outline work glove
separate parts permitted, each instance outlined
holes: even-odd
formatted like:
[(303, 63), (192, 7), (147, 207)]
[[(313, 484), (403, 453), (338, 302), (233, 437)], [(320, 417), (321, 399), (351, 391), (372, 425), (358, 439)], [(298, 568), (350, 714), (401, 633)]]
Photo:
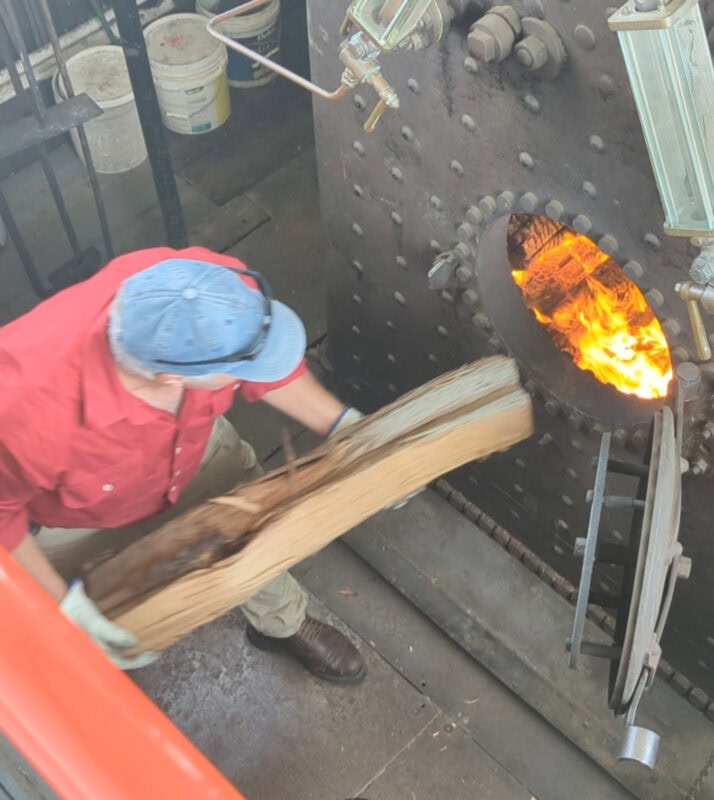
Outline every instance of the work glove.
[(141, 668), (158, 659), (160, 653), (151, 651), (133, 656), (123, 655), (126, 649), (138, 645), (138, 639), (128, 631), (108, 620), (87, 595), (82, 580), (77, 577), (70, 585), (69, 589), (60, 603), (61, 610), (76, 624), (85, 631), (119, 668), (125, 670)]
[[(360, 411), (348, 406), (343, 411), (334, 423), (328, 432), (327, 437), (329, 439), (340, 431), (360, 421), (365, 416)], [(386, 507), (386, 510), (397, 510), (403, 507), (414, 497), (422, 492), (425, 488), (420, 488), (405, 497)]]

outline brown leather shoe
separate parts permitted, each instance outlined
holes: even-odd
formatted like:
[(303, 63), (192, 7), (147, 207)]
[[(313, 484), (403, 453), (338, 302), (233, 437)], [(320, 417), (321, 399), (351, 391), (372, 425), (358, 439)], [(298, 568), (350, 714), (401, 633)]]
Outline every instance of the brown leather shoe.
[(366, 667), (359, 652), (344, 635), (332, 626), (307, 616), (298, 632), (290, 637), (284, 638), (269, 637), (261, 633), (248, 623), (247, 638), (251, 644), (262, 650), (284, 652), (296, 658), (311, 672), (319, 678), (338, 683), (355, 683), (363, 679), (366, 672)]

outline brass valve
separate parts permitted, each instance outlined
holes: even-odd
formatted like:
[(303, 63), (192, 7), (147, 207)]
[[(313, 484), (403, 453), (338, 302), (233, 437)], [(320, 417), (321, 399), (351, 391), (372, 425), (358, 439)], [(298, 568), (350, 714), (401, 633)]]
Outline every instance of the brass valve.
[(699, 358), (702, 362), (711, 360), (712, 354), (707, 332), (701, 315), (700, 304), (707, 313), (714, 314), (714, 285), (697, 283), (690, 281), (675, 284), (675, 291), (681, 299), (685, 301)]

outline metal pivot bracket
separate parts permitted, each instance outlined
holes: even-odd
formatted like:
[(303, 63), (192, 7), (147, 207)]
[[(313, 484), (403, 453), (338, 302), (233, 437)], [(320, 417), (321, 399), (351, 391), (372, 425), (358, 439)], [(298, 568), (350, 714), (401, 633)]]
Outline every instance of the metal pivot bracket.
[(701, 315), (700, 304), (708, 313), (714, 313), (714, 285), (709, 284), (705, 285), (688, 281), (675, 284), (675, 291), (681, 299), (685, 301), (698, 355), (701, 361), (711, 360), (712, 354), (707, 332)]
[[(608, 704), (617, 716), (626, 714), (626, 733), (619, 759), (635, 760), (652, 769), (656, 761), (660, 737), (654, 731), (635, 725), (635, 717), (644, 692), (653, 682), (661, 655), (660, 642), (677, 580), (689, 577), (691, 561), (683, 556), (678, 537), (681, 506), (681, 464), (680, 453), (682, 409), (681, 392), (678, 386), (672, 408), (667, 404), (654, 416), (645, 464), (631, 464), (610, 459), (610, 433), (603, 434), (597, 465), (594, 487), (588, 494), (591, 509), (587, 537), (575, 540), (575, 553), (584, 559), (572, 635), (566, 644), (570, 654), (570, 667), (577, 668), (583, 655), (605, 658), (611, 661)], [(584, 641), (587, 608), (590, 603), (616, 610), (615, 630), (612, 643)], [(633, 515), (628, 545), (614, 545), (598, 542), (601, 517), (605, 508)], [(590, 590), (596, 563), (615, 565), (622, 570), (618, 595), (604, 595)], [(607, 472), (638, 478), (638, 487), (632, 497), (606, 494)]]

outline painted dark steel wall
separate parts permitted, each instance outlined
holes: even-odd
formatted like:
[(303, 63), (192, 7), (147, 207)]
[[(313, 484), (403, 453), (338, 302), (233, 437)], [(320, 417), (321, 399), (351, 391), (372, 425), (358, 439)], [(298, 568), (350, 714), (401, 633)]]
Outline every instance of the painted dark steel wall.
[[(504, 267), (503, 260), (479, 247), (493, 222), (512, 211), (547, 214), (585, 232), (609, 251), (641, 287), (662, 323), (677, 362), (697, 360), (684, 306), (673, 292), (674, 283), (684, 279), (695, 251), (686, 240), (667, 238), (662, 231), (663, 216), (617, 41), (605, 22), (616, 6), (590, 0), (525, 0), (509, 3), (523, 15), (542, 17), (559, 32), (568, 55), (565, 67), (555, 80), (541, 80), (527, 73), (512, 56), (497, 66), (475, 63), (467, 49), (468, 26), (489, 4), (473, 3), (440, 44), (421, 52), (391, 54), (383, 58), (383, 71), (401, 95), (401, 109), (386, 114), (372, 135), (361, 129), (376, 99), (369, 88), (360, 86), (346, 101), (314, 103), (322, 208), (327, 230), (338, 254), (331, 276), (329, 311), (330, 355), (348, 397), (358, 406), (370, 411), (413, 386), (455, 366), (506, 349), (510, 333), (501, 307), (496, 327), (490, 311), (503, 300), (494, 296), (489, 271)], [(537, 374), (537, 354), (520, 360), (524, 380), (535, 399), (536, 433), (530, 441), (450, 476), (459, 489), (568, 578), (577, 582), (579, 567), (571, 554), (574, 537), (585, 533), (588, 510), (583, 498), (593, 479), (592, 463), (603, 427), (614, 428), (615, 457), (630, 458), (643, 452), (651, 405), (615, 396), (621, 412), (606, 397), (593, 408), (587, 384), (572, 393), (569, 378), (547, 381)], [(684, 551), (695, 559), (692, 579), (679, 587), (665, 642), (665, 657), (697, 684), (714, 695), (714, 537), (711, 532), (713, 487), (705, 427), (711, 419), (711, 387), (704, 372), (700, 394), (691, 407), (687, 453), (700, 475), (685, 476)], [(339, 82), (338, 30), (347, 2), (308, 1), (313, 78), (322, 86), (335, 88)], [(464, 264), (475, 274), (442, 293), (429, 290), (426, 276), (436, 253), (453, 248), (461, 240), (470, 250)], [(603, 525), (611, 541), (626, 533), (629, 517), (622, 512), (608, 511)], [(607, 574), (600, 575), (601, 590), (613, 589)], [(702, 3), (708, 20), (712, 3)]]

